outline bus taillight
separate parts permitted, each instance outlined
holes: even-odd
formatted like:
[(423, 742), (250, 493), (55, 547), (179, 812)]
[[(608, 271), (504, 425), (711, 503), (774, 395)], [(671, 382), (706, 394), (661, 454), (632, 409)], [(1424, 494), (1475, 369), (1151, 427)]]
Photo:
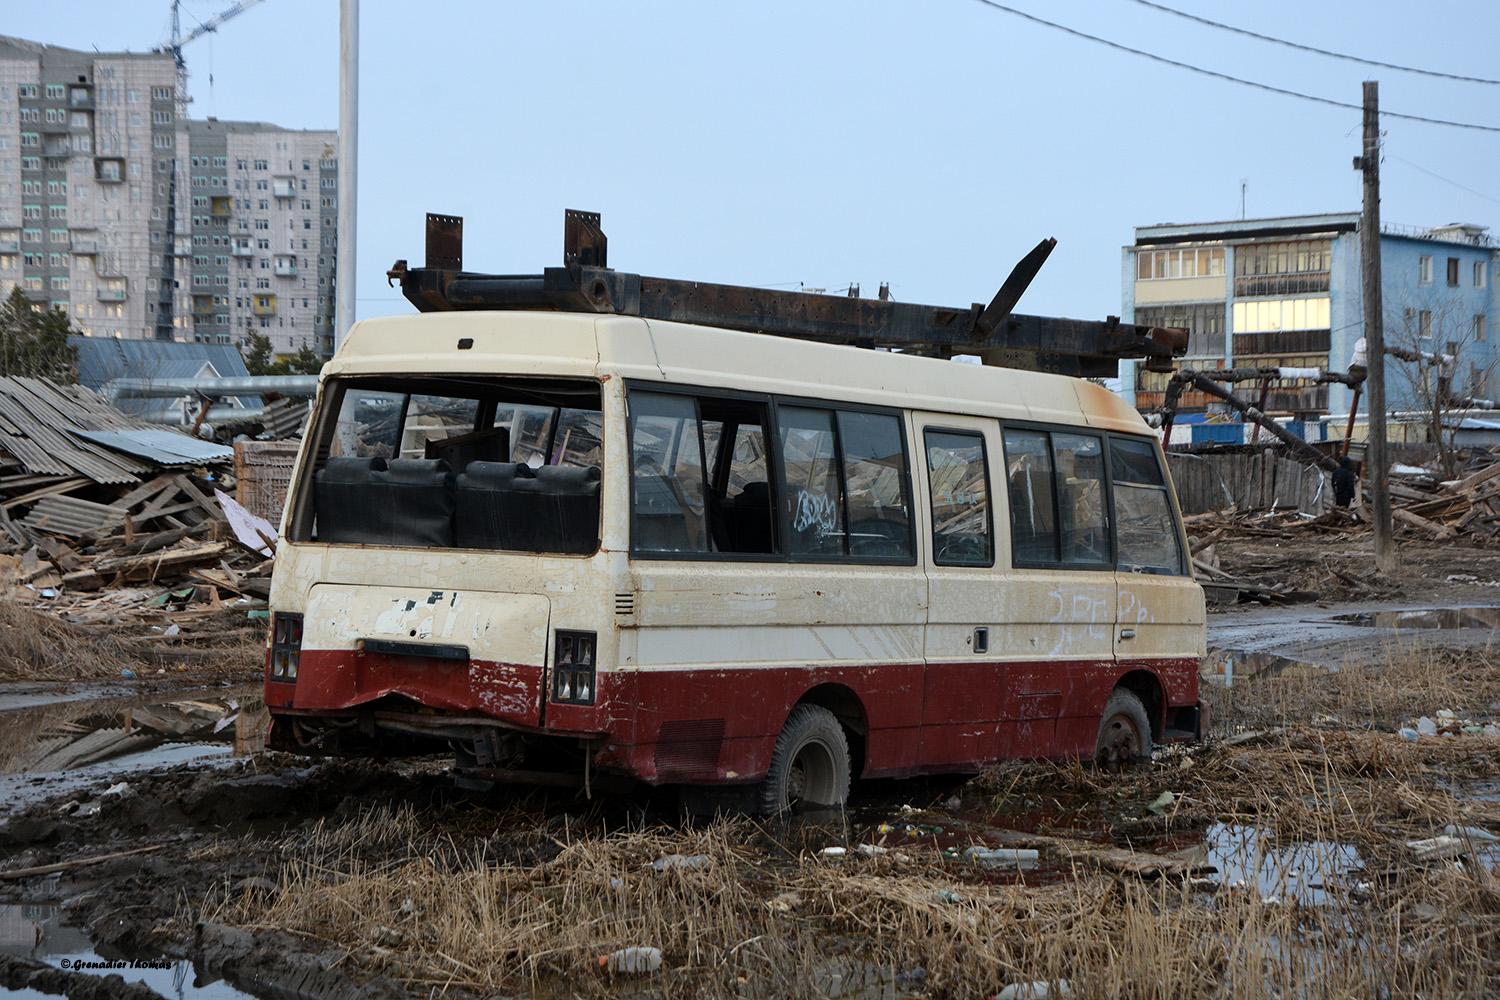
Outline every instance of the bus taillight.
[(299, 614), (277, 613), (273, 620), (270, 671), (272, 680), (296, 681), (303, 630), (303, 616)]
[(596, 634), (558, 630), (555, 634), (552, 701), (560, 703), (592, 705), (595, 701), (595, 662)]

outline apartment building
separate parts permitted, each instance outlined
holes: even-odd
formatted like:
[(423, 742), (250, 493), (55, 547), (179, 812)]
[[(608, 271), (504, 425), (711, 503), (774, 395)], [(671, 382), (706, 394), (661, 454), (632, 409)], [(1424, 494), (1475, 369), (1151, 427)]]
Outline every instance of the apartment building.
[(292, 353), (304, 345), (331, 354), (336, 200), (336, 132), (287, 130), (263, 123), (192, 121), (180, 119), (175, 65), (170, 54), (82, 52), (0, 35), (0, 295), (20, 286), (38, 306), (63, 308), (87, 336), (226, 344), (239, 341), (249, 329), (269, 336), (277, 353)]
[[(1335, 214), (1139, 227), (1133, 245), (1123, 249), (1123, 317), (1137, 323), (1185, 327), (1191, 332), (1185, 364), (1198, 367), (1282, 367), (1347, 369), (1364, 325), (1358, 213)], [(1380, 243), (1385, 338), (1388, 346), (1455, 357), (1453, 391), (1486, 397), (1500, 387), (1499, 355), (1490, 335), (1497, 317), (1496, 283), (1500, 244), (1481, 225), (1458, 224), (1431, 228), (1383, 226)], [(1265, 400), (1267, 413), (1307, 417), (1348, 412), (1352, 393), (1345, 385), (1318, 385), (1309, 379), (1275, 382)], [(1387, 398), (1393, 410), (1420, 406), (1428, 371), (1395, 360), (1387, 366)], [(1124, 387), (1139, 409), (1161, 404), (1167, 377), (1132, 366)], [(1185, 393), (1180, 403), (1184, 413), (1214, 408), (1216, 402), (1201, 393)], [(1244, 382), (1235, 392), (1257, 402), (1260, 388)]]
[(186, 292), (183, 312), (193, 339), (209, 343), (236, 343), (249, 331), (268, 336), (276, 353), (292, 353), (305, 346), (332, 354), (337, 200), (336, 133), (329, 131), (290, 131), (262, 123), (209, 120), (184, 122), (186, 182), (176, 208), (188, 225), (178, 224), (178, 232), (190, 232), (189, 255), (178, 257), (177, 287)]

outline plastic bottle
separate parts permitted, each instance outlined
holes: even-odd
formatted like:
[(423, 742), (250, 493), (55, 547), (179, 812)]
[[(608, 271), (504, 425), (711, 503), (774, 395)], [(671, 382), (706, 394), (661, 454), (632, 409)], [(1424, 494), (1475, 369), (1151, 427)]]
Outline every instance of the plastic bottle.
[(598, 960), (600, 966), (612, 973), (632, 975), (646, 974), (658, 971), (662, 966), (663, 961), (660, 949), (653, 947), (634, 946), (621, 949), (607, 955), (601, 955)]

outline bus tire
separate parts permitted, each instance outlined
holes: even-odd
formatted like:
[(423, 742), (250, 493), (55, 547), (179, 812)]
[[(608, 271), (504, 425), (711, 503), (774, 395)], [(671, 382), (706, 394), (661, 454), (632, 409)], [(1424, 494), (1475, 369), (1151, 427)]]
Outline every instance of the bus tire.
[(759, 805), (762, 815), (775, 816), (799, 806), (841, 808), (846, 801), (850, 784), (850, 758), (847, 739), (836, 717), (826, 709), (816, 705), (800, 704), (793, 708), (775, 744), (767, 773), (760, 786)]
[(1099, 765), (1123, 766), (1150, 759), (1152, 747), (1151, 727), (1143, 704), (1136, 694), (1124, 688), (1115, 688), (1104, 707), (1095, 753), (1095, 760)]

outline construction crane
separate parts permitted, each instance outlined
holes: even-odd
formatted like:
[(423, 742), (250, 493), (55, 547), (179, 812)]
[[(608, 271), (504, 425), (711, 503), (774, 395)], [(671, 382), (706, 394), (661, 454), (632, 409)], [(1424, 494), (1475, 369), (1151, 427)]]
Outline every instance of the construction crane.
[(156, 52), (170, 52), (173, 56), (177, 73), (177, 94), (179, 117), (184, 116), (187, 99), (187, 70), (182, 47), (203, 35), (217, 30), (222, 24), (255, 5), (262, 0), (241, 0), (205, 21), (186, 35), (182, 34), (180, 19), (181, 0), (173, 0), (171, 20), (171, 40), (166, 46), (158, 47)]

